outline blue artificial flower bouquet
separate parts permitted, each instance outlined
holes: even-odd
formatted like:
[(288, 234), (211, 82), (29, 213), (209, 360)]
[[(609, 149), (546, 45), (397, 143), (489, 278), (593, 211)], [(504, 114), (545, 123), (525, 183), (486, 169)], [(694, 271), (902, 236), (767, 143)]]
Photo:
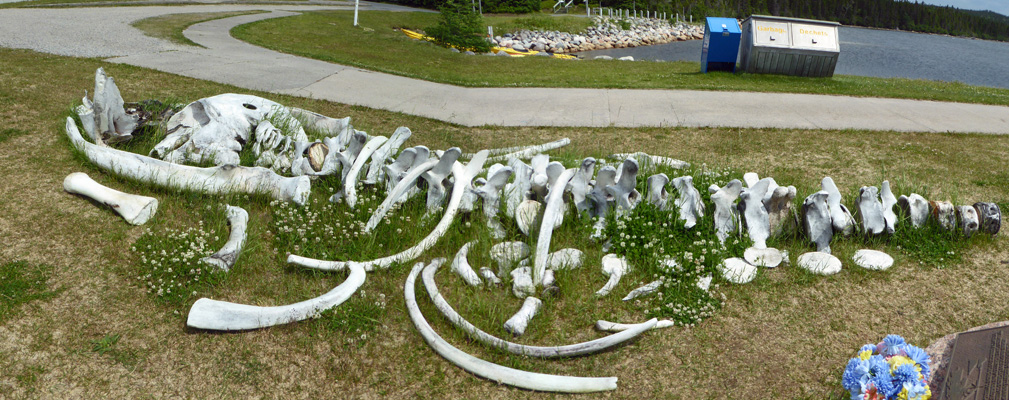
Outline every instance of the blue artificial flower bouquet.
[(923, 349), (909, 344), (900, 336), (890, 334), (876, 345), (870, 344), (863, 345), (857, 356), (849, 361), (842, 377), (842, 386), (850, 392), (852, 400), (928, 400), (932, 396), (928, 383), (930, 377), (929, 356)]

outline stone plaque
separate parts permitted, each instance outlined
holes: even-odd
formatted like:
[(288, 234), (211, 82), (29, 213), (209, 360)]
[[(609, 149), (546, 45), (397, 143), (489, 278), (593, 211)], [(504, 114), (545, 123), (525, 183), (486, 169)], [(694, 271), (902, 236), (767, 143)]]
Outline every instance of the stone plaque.
[(941, 390), (937, 400), (1002, 400), (1009, 399), (1009, 326), (962, 333), (957, 336)]

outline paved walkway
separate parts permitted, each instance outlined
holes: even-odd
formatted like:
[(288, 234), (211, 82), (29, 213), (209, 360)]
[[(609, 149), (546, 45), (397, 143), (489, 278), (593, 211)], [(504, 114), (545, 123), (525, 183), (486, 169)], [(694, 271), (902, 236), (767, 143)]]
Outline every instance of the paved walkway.
[[(1009, 107), (923, 101), (837, 96), (768, 93), (661, 90), (521, 88), (463, 88), (348, 67), (274, 52), (230, 37), (231, 27), (263, 19), (294, 15), (297, 11), (321, 9), (348, 9), (342, 5), (312, 6), (215, 5), (199, 6), (84, 8), (49, 10), (0, 10), (0, 46), (40, 49), (58, 54), (73, 53), (66, 48), (108, 58), (110, 62), (130, 64), (251, 89), (324, 99), (337, 102), (406, 113), (469, 126), (491, 125), (510, 126), (630, 126), (698, 126), (892, 130), (901, 131), (1009, 133)], [(265, 9), (272, 13), (241, 16), (195, 24), (184, 32), (187, 38), (207, 48), (179, 46), (133, 33), (132, 43), (109, 39), (107, 25), (95, 36), (75, 33), (82, 17), (129, 29), (129, 21), (168, 13), (229, 11), (241, 9)], [(12, 18), (24, 20), (39, 19), (43, 26), (31, 27), (28, 33), (2, 28)], [(371, 9), (394, 9), (398, 7), (373, 3), (364, 5)], [(137, 35), (154, 44), (137, 46)]]

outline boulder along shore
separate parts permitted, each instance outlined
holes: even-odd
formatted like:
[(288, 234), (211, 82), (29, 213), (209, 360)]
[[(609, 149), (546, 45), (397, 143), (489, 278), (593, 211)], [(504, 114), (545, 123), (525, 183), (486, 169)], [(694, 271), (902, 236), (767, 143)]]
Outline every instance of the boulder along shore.
[(704, 27), (699, 25), (690, 25), (684, 22), (675, 23), (661, 19), (634, 17), (623, 18), (607, 17), (593, 17), (593, 26), (587, 28), (585, 33), (577, 34), (555, 31), (536, 31), (522, 30), (514, 34), (491, 37), (492, 45), (511, 48), (520, 51), (534, 50), (555, 53), (563, 53), (653, 45), (688, 40), (703, 39)]

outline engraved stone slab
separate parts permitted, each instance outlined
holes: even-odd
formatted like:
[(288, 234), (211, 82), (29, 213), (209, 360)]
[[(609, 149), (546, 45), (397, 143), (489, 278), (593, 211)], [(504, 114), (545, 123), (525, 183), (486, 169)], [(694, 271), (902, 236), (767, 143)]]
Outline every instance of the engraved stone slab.
[(957, 336), (943, 383), (936, 398), (940, 400), (950, 400), (973, 399), (980, 400), (1009, 399), (1009, 327), (997, 327), (977, 331), (962, 333)]

